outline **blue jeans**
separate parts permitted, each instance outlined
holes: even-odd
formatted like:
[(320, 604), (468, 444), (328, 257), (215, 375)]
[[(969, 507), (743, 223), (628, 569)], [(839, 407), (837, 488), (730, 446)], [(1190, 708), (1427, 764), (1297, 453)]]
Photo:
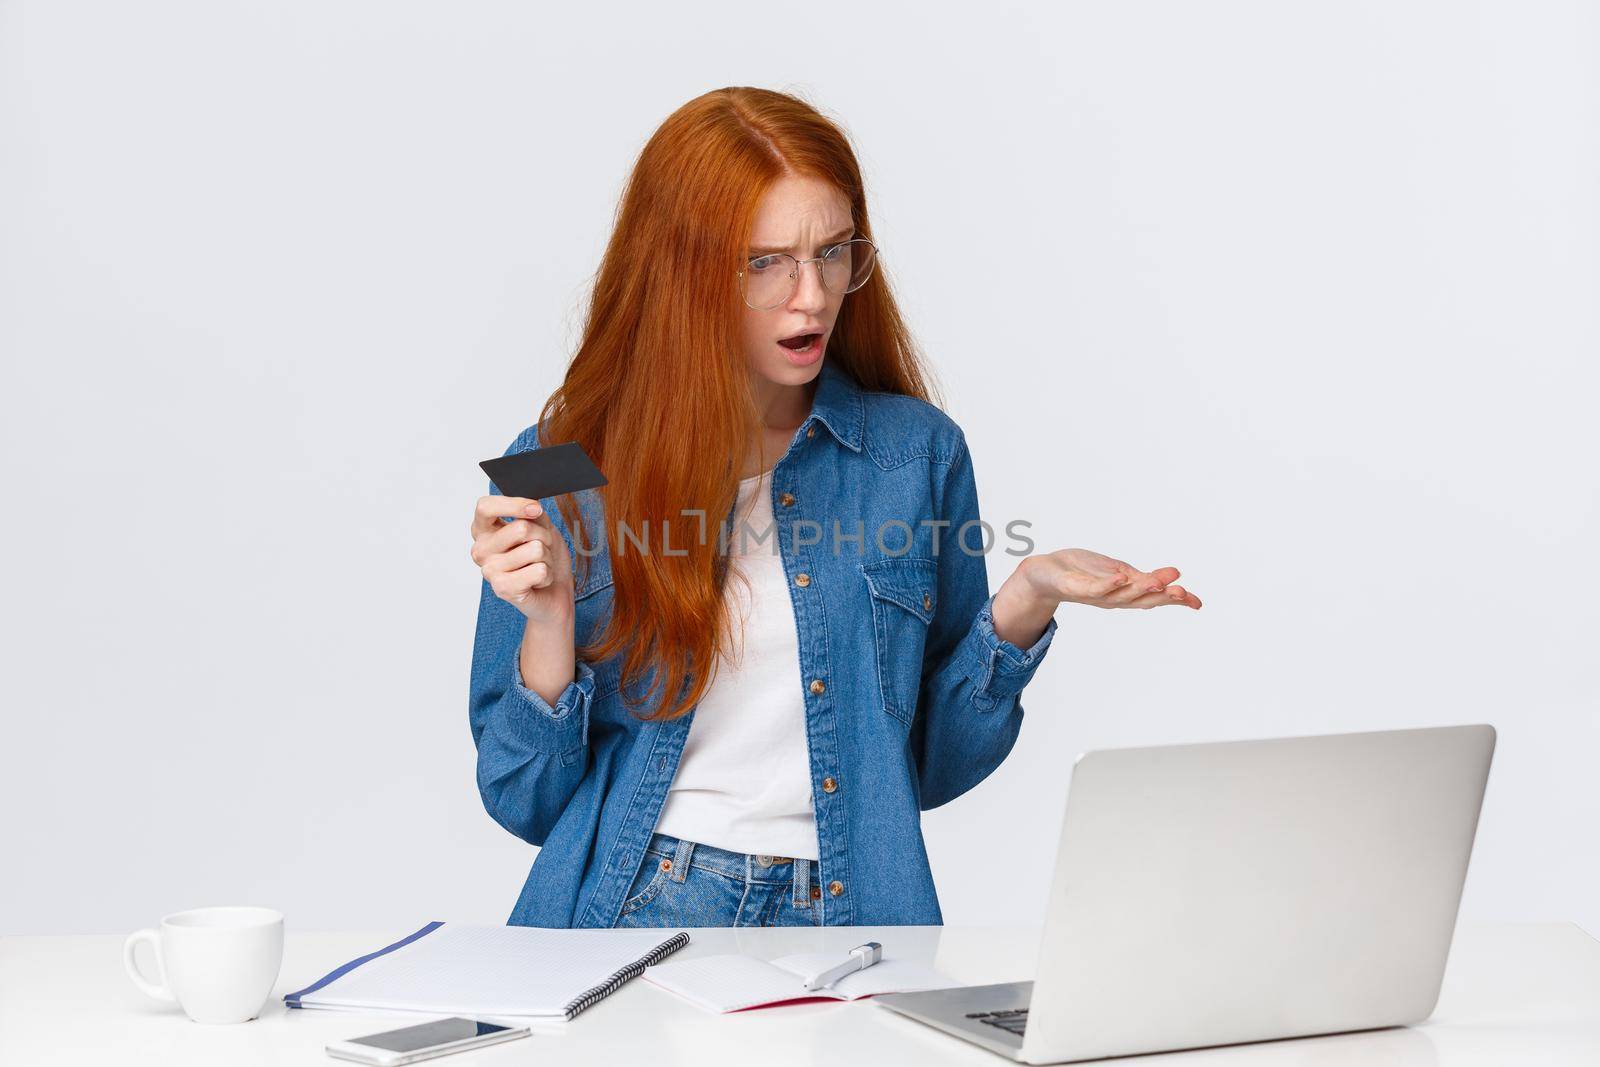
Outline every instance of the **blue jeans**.
[(738, 853), (653, 832), (614, 927), (652, 927), (810, 926), (821, 925), (822, 895), (816, 860)]

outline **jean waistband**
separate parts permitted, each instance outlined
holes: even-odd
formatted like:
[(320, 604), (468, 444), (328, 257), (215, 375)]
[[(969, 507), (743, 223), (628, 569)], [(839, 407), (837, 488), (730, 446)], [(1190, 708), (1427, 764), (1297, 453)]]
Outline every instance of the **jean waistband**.
[(736, 852), (655, 832), (651, 835), (646, 850), (673, 861), (672, 877), (682, 880), (691, 865), (749, 882), (768, 883), (793, 883), (794, 904), (804, 907), (820, 895), (812, 884), (817, 874), (817, 862), (806, 858), (774, 856)]

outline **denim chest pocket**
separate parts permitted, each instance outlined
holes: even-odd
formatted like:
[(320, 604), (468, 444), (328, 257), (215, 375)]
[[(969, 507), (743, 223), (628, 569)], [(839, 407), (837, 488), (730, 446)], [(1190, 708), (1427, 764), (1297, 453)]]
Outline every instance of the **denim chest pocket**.
[(608, 577), (603, 583), (590, 582), (581, 590), (574, 593), (574, 630), (576, 643), (583, 645), (598, 639), (612, 609), (612, 583)]
[(937, 606), (936, 562), (930, 558), (902, 557), (879, 560), (863, 564), (862, 569), (870, 596), (875, 639), (876, 671), (884, 709), (909, 727), (914, 717), (920, 687), (924, 652), (929, 628)]

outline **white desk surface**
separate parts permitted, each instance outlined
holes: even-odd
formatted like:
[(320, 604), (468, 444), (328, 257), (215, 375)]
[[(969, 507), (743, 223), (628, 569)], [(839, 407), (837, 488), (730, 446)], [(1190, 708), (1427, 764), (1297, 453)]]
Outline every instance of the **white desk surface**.
[[(323, 1051), (325, 1043), (407, 1024), (396, 1017), (284, 1009), (281, 995), (308, 985), (341, 963), (396, 940), (415, 928), (364, 933), (287, 933), (285, 959), (273, 997), (256, 1021), (231, 1025), (193, 1024), (174, 1005), (147, 999), (123, 973), (121, 936), (0, 936), (0, 1066), (19, 1067), (96, 1064), (231, 1067), (335, 1064)], [(1432, 1019), (1418, 1027), (1246, 1045), (1099, 1062), (1145, 1067), (1409, 1065), (1600, 1065), (1600, 944), (1571, 924), (1463, 924), (1457, 932), (1439, 1005)], [(788, 1065), (1002, 1064), (1007, 1060), (863, 1001), (793, 1004), (720, 1016), (707, 1013), (637, 978), (553, 1035), (545, 1034), (431, 1061), (454, 1067), (575, 1064)], [(797, 951), (840, 950), (871, 939), (914, 952), (958, 982), (987, 983), (1031, 978), (1039, 930), (1022, 928), (855, 927), (825, 929), (692, 929), (692, 942), (674, 958), (734, 951), (769, 958)]]

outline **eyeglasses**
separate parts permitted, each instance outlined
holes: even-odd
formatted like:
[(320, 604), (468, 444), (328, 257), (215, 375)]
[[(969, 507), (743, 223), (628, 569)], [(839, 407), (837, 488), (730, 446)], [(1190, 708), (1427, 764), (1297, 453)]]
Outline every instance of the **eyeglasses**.
[(747, 306), (755, 310), (770, 310), (788, 301), (797, 288), (800, 270), (808, 263), (817, 263), (823, 287), (839, 296), (860, 288), (870, 277), (875, 264), (877, 248), (869, 239), (857, 238), (831, 246), (812, 259), (800, 260), (786, 253), (770, 253), (751, 258), (744, 270), (738, 271), (742, 296)]

